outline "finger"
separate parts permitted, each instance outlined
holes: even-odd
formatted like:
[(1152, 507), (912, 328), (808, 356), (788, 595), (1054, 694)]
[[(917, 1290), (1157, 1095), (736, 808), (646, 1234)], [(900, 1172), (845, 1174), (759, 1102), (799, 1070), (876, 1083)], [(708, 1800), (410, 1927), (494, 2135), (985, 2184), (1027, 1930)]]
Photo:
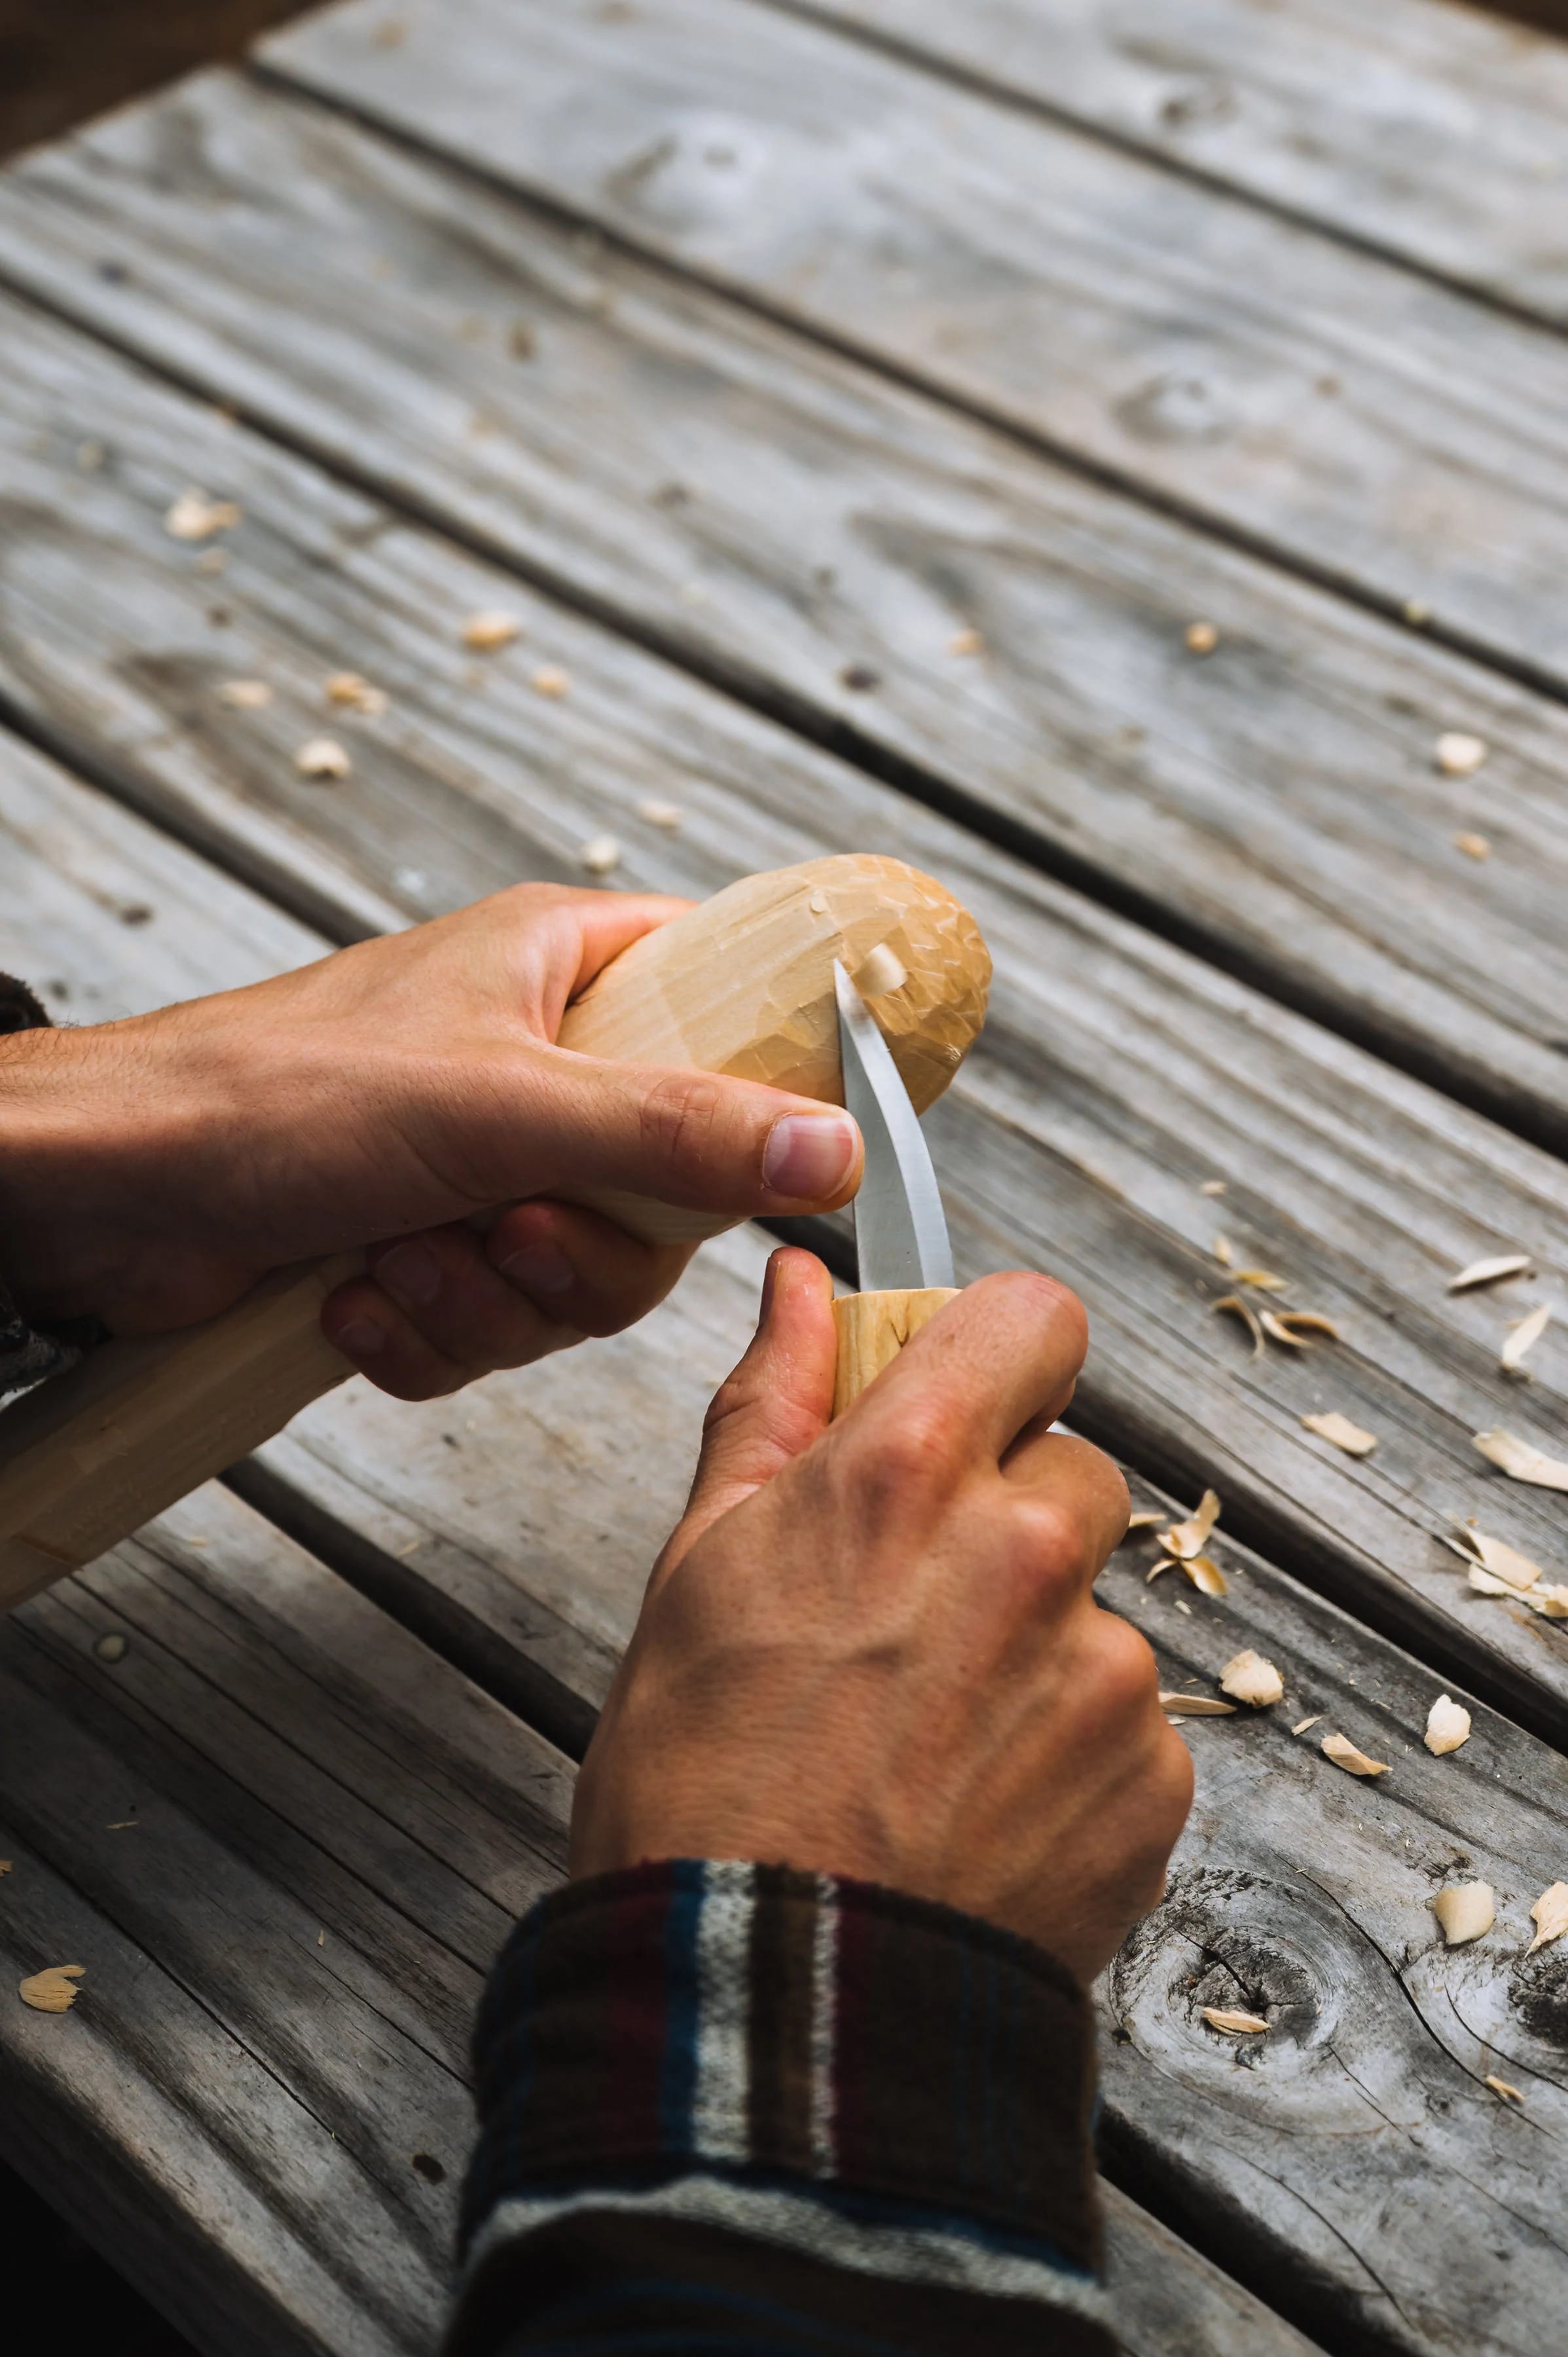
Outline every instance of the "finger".
[(453, 1223), (371, 1247), (366, 1255), (367, 1275), (403, 1311), (424, 1340), (455, 1363), (474, 1372), (526, 1364), (556, 1343), (554, 1329), (568, 1323), (508, 1281), (489, 1261), (485, 1241), (464, 1223)]
[(1007, 1453), (1001, 1469), (1009, 1483), (1072, 1539), (1061, 1548), (1062, 1558), (1081, 1571), (1086, 1586), (1092, 1582), (1125, 1534), (1130, 1512), (1128, 1489), (1120, 1469), (1102, 1450), (1076, 1436), (1049, 1433), (1042, 1429), (1030, 1435)]
[(610, 1220), (586, 1209), (543, 1199), (510, 1207), (492, 1225), (486, 1240), (486, 1255), (492, 1268), (546, 1317), (591, 1337), (617, 1333), (639, 1319), (665, 1297), (689, 1262), (693, 1246), (651, 1244), (632, 1236)]
[[(436, 1309), (428, 1301), (407, 1304), (376, 1275), (358, 1276), (336, 1290), (323, 1306), (322, 1327), (329, 1341), (378, 1387), (401, 1399), (418, 1400), (446, 1395), (497, 1366), (526, 1364), (582, 1339), (573, 1329), (544, 1317), (484, 1263), (475, 1237), (453, 1244), (460, 1231), (433, 1231), (402, 1242), (419, 1245), (443, 1272)], [(406, 1266), (404, 1290), (424, 1291), (417, 1275), (409, 1287)], [(383, 1265), (397, 1247), (390, 1245), (381, 1256)]]
[(1087, 1321), (1080, 1301), (1068, 1287), (1042, 1274), (1015, 1273), (983, 1276), (941, 1309), (876, 1379), (848, 1413), (860, 1437), (872, 1443), (876, 1432), (915, 1423), (930, 1437), (934, 1464), (1000, 1462), (1018, 1435), (1036, 1417), (1048, 1424), (1068, 1403), (1087, 1348)]
[(621, 1190), (732, 1218), (836, 1208), (858, 1184), (862, 1156), (858, 1129), (845, 1111), (749, 1082), (687, 1070), (648, 1068), (594, 1059), (532, 1043), (489, 1057), (483, 1087), (466, 1098), (458, 1127), (443, 1092), (412, 1109), (423, 1133), (416, 1141), (432, 1168), (461, 1170), (460, 1183), (472, 1202), (596, 1189)]
[(572, 995), (575, 996), (610, 962), (635, 941), (687, 912), (694, 904), (690, 900), (671, 896), (584, 890), (574, 896), (574, 909), (581, 928), (580, 963)]
[(742, 1359), (714, 1397), (705, 1420), (703, 1448), (685, 1513), (659, 1566), (662, 1577), (713, 1523), (765, 1485), (824, 1431), (832, 1410), (836, 1349), (830, 1275), (813, 1254), (782, 1247), (768, 1261), (757, 1334)]

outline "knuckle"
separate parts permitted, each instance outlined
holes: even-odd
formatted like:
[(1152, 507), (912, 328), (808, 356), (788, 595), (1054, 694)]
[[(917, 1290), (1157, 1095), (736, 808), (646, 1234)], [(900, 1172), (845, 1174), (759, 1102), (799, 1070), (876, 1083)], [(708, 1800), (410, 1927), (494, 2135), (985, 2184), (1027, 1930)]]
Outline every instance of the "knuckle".
[(1100, 1611), (1094, 1638), (1092, 1673), (1100, 1709), (1121, 1719), (1129, 1720), (1157, 1709), (1158, 1671), (1153, 1649), (1139, 1632), (1114, 1614)]
[(1040, 1584), (1051, 1587), (1082, 1570), (1090, 1546), (1084, 1512), (1062, 1497), (1034, 1491), (1012, 1504), (1010, 1516), (1013, 1542), (1024, 1568)]
[(849, 1452), (851, 1476), (864, 1496), (892, 1504), (912, 1493), (924, 1494), (944, 1480), (952, 1448), (951, 1425), (937, 1403), (918, 1400), (901, 1405), (897, 1415), (867, 1421), (855, 1432)]

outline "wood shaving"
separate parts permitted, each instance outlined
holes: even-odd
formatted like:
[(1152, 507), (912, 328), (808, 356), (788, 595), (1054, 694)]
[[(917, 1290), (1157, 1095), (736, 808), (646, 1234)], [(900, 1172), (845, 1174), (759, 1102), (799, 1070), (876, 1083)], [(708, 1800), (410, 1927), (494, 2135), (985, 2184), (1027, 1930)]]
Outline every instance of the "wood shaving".
[(1247, 2011), (1204, 2006), (1201, 2009), (1202, 2017), (1214, 2029), (1228, 2033), (1252, 2035), (1266, 2033), (1270, 2025), (1265, 2018)]
[(1155, 1527), (1165, 1523), (1167, 1517), (1162, 1510), (1141, 1510), (1131, 1514), (1127, 1527), (1128, 1534), (1145, 1529)]
[(1568, 1491), (1568, 1462), (1549, 1458), (1541, 1450), (1502, 1429), (1495, 1428), (1475, 1435), (1475, 1445), (1483, 1456), (1510, 1478), (1533, 1485)]
[(1536, 1935), (1526, 1953), (1530, 1953), (1568, 1933), (1568, 1883), (1558, 1881), (1548, 1887), (1530, 1910), (1530, 1919), (1537, 1926)]
[(1485, 2084), (1501, 2097), (1509, 2101), (1523, 2104), (1523, 2096), (1517, 2087), (1494, 2074), (1487, 2074)]
[(1182, 1567), (1190, 1582), (1202, 1592), (1212, 1597), (1221, 1597), (1228, 1593), (1228, 1582), (1217, 1564), (1208, 1555), (1200, 1554), (1193, 1557), (1182, 1559)]
[(8, 1859), (0, 1859), (0, 1875), (6, 1874), (13, 1870), (13, 1862)]
[(1219, 633), (1216, 626), (1208, 620), (1196, 620), (1188, 625), (1185, 632), (1185, 644), (1190, 652), (1199, 655), (1206, 655), (1213, 651), (1219, 643)]
[(1158, 1696), (1160, 1706), (1173, 1716), (1206, 1717), (1235, 1714), (1235, 1704), (1214, 1697), (1161, 1691)]
[(1165, 1555), (1155, 1562), (1145, 1576), (1145, 1584), (1149, 1584), (1165, 1570), (1174, 1566), (1178, 1558)]
[(1446, 1291), (1455, 1293), (1498, 1282), (1528, 1272), (1531, 1265), (1530, 1255), (1515, 1253), (1487, 1257), (1467, 1265), (1448, 1280)]
[(1445, 1693), (1433, 1703), (1429, 1711), (1423, 1738), (1425, 1748), (1436, 1757), (1453, 1752), (1468, 1740), (1472, 1731), (1471, 1715), (1465, 1707), (1455, 1703)]
[(1375, 1777), (1389, 1771), (1389, 1763), (1379, 1763), (1361, 1751), (1342, 1734), (1335, 1732), (1322, 1738), (1321, 1749), (1326, 1757), (1350, 1774), (1361, 1777)]
[(1211, 1247), (1212, 1255), (1220, 1265), (1229, 1268), (1233, 1263), (1233, 1249), (1230, 1241), (1222, 1232), (1214, 1236)]
[(1465, 856), (1478, 863), (1487, 861), (1490, 858), (1491, 846), (1488, 838), (1474, 832), (1459, 831), (1453, 837), (1454, 846)]
[(242, 522), (242, 510), (233, 501), (212, 500), (199, 489), (188, 488), (171, 503), (164, 517), (165, 528), (171, 536), (182, 542), (194, 543), (208, 539), (216, 533), (237, 527)]
[(1520, 1593), (1519, 1600), (1538, 1615), (1556, 1620), (1568, 1619), (1568, 1586), (1560, 1585), (1545, 1585)]
[(1453, 1543), (1457, 1550), (1484, 1565), (1487, 1572), (1514, 1590), (1531, 1587), (1543, 1577), (1541, 1567), (1506, 1543), (1477, 1530), (1472, 1523), (1459, 1526)]
[(1340, 1340), (1339, 1331), (1332, 1320), (1319, 1313), (1287, 1310), (1276, 1312), (1264, 1309), (1259, 1312), (1259, 1322), (1269, 1338), (1296, 1349), (1311, 1348), (1310, 1336), (1320, 1333), (1333, 1340)]
[(1445, 732), (1437, 738), (1434, 749), (1434, 760), (1439, 772), (1457, 778), (1472, 774), (1485, 763), (1489, 749), (1486, 741), (1476, 736), (1461, 732)]
[(1358, 1458), (1365, 1458), (1374, 1451), (1378, 1444), (1376, 1436), (1364, 1430), (1337, 1410), (1303, 1415), (1300, 1420), (1304, 1426), (1346, 1453)]
[(231, 708), (251, 710), (263, 708), (273, 701), (274, 691), (269, 683), (256, 679), (241, 679), (224, 682), (218, 690), (220, 701)]
[(95, 1641), (93, 1651), (96, 1658), (107, 1663), (116, 1663), (124, 1658), (128, 1649), (128, 1640), (123, 1632), (112, 1631), (102, 1635)]
[(1476, 1592), (1488, 1597), (1518, 1596), (1520, 1592), (1507, 1582), (1496, 1577), (1478, 1565), (1472, 1564), (1468, 1575), (1468, 1586)]
[(1262, 1708), (1283, 1699), (1283, 1680), (1275, 1665), (1254, 1651), (1248, 1649), (1237, 1653), (1221, 1668), (1219, 1682), (1222, 1692), (1254, 1708)]
[(571, 676), (562, 668), (551, 664), (540, 667), (533, 674), (530, 683), (535, 694), (553, 700), (562, 700), (570, 693)]
[(1321, 1723), (1323, 1714), (1316, 1714), (1304, 1718), (1292, 1727), (1291, 1732), (1293, 1736), (1299, 1736), (1317, 1724)]
[(637, 815), (649, 823), (671, 832), (678, 831), (682, 823), (684, 813), (681, 806), (671, 802), (655, 797), (640, 801), (635, 805)]
[(505, 648), (523, 634), (523, 625), (513, 614), (500, 609), (483, 609), (469, 616), (462, 630), (462, 643), (473, 652), (493, 653)]
[(591, 873), (601, 875), (611, 873), (619, 863), (622, 856), (620, 844), (613, 835), (603, 834), (590, 839), (581, 846), (578, 856), (580, 864)]
[(74, 1983), (84, 1975), (86, 1967), (73, 1964), (50, 1967), (22, 1980), (18, 1986), (18, 1994), (25, 2004), (38, 2010), (59, 2014), (70, 2008), (81, 1992)]
[(388, 693), (366, 681), (361, 675), (351, 672), (340, 672), (330, 675), (324, 683), (324, 694), (328, 704), (354, 709), (369, 716), (378, 716), (386, 711), (389, 702)]
[(1552, 1305), (1542, 1303), (1512, 1329), (1499, 1353), (1499, 1363), (1502, 1370), (1510, 1372), (1522, 1372), (1528, 1377), (1530, 1370), (1521, 1368), (1526, 1355), (1545, 1330), (1552, 1318)]
[(1431, 1902), (1447, 1946), (1462, 1945), (1484, 1935), (1492, 1929), (1497, 1915), (1494, 1889), (1484, 1882), (1444, 1887)]
[(347, 750), (338, 740), (325, 736), (308, 739), (298, 748), (294, 758), (294, 766), (300, 774), (310, 780), (342, 780), (350, 774), (352, 764)]
[(1264, 1348), (1264, 1336), (1258, 1312), (1240, 1295), (1230, 1294), (1217, 1300), (1212, 1306), (1215, 1313), (1226, 1313), (1238, 1316), (1247, 1327), (1252, 1338), (1254, 1358), (1262, 1354)]
[(1162, 1534), (1161, 1543), (1172, 1555), (1181, 1558), (1194, 1557), (1201, 1553), (1220, 1515), (1221, 1508), (1218, 1493), (1208, 1488), (1195, 1512), (1185, 1522), (1171, 1526)]
[(1287, 1280), (1275, 1273), (1263, 1268), (1242, 1268), (1235, 1271), (1238, 1282), (1260, 1290), (1273, 1293), (1282, 1293), (1289, 1289)]
[(902, 987), (908, 979), (907, 969), (897, 956), (886, 942), (873, 948), (851, 977), (852, 983), (862, 997), (868, 1000), (886, 996)]
[(1173, 1599), (1176, 1610), (1187, 1617), (1192, 1617), (1192, 1607), (1183, 1598), (1178, 1597)]
[(1402, 608), (1403, 619), (1410, 627), (1421, 627), (1431, 621), (1433, 609), (1429, 603), (1420, 599), (1412, 598), (1406, 601)]
[(977, 655), (983, 651), (983, 642), (980, 632), (976, 629), (969, 628), (957, 632), (949, 642), (949, 651), (955, 656), (966, 657)]
[(1223, 1196), (1228, 1190), (1228, 1182), (1219, 1178), (1214, 1178), (1202, 1183), (1198, 1190), (1200, 1195), (1210, 1198)]

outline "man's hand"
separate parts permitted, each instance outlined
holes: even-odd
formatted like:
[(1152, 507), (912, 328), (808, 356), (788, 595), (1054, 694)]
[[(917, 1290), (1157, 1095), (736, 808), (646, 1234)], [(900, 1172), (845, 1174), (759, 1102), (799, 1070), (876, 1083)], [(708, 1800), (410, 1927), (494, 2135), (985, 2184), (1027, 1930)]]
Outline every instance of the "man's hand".
[(224, 1308), (271, 1266), (369, 1244), (369, 1275), (338, 1289), (323, 1315), (328, 1338), (386, 1391), (422, 1398), (634, 1320), (664, 1296), (690, 1254), (646, 1245), (592, 1211), (542, 1199), (556, 1188), (615, 1188), (737, 1217), (835, 1206), (851, 1193), (859, 1169), (859, 1135), (844, 1113), (747, 1082), (602, 1062), (553, 1046), (566, 1005), (618, 952), (686, 905), (664, 899), (524, 885), (402, 935), (365, 942), (276, 980), (115, 1024), (0, 1039), (0, 1251), (17, 1307), (39, 1320), (96, 1313), (117, 1333), (147, 1333), (189, 1323)]
[(1157, 1707), (1155, 1659), (1142, 1636), (1093, 1603), (1090, 1584), (1127, 1524), (1126, 1486), (1101, 1451), (1047, 1427), (1068, 1404), (1085, 1348), (1085, 1317), (1077, 1297), (1044, 1276), (989, 1276), (943, 1310), (839, 1422), (828, 1427), (835, 1349), (827, 1275), (809, 1254), (773, 1256), (757, 1340), (714, 1399), (690, 1506), (654, 1570), (640, 1621), (593, 1741), (576, 1792), (571, 1859), (579, 1875), (676, 1856), (755, 1859), (869, 1879), (957, 1907), (1027, 1935), (1087, 1980), (1107, 1962), (1133, 1920), (1159, 1900), (1166, 1860), (1191, 1803), (1189, 1755)]

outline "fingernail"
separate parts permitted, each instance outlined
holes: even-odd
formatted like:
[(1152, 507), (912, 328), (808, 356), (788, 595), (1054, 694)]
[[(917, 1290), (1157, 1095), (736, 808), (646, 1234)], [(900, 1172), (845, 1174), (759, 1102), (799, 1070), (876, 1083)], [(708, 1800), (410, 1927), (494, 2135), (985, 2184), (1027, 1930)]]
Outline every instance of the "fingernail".
[(851, 1118), (843, 1112), (826, 1111), (819, 1114), (792, 1114), (779, 1117), (769, 1133), (763, 1157), (763, 1179), (777, 1195), (796, 1201), (816, 1201), (832, 1195), (843, 1182), (852, 1165), (856, 1148), (856, 1131)]
[(571, 1289), (576, 1280), (575, 1269), (563, 1253), (551, 1243), (535, 1243), (520, 1249), (499, 1264), (500, 1273), (530, 1294), (557, 1297)]
[(383, 1347), (386, 1338), (383, 1329), (372, 1321), (361, 1318), (353, 1320), (335, 1331), (329, 1338), (337, 1348), (346, 1355), (355, 1359), (371, 1356)]
[(373, 1277), (399, 1301), (414, 1308), (427, 1307), (435, 1300), (441, 1287), (441, 1270), (436, 1257), (426, 1246), (414, 1241), (402, 1244), (375, 1264)]

